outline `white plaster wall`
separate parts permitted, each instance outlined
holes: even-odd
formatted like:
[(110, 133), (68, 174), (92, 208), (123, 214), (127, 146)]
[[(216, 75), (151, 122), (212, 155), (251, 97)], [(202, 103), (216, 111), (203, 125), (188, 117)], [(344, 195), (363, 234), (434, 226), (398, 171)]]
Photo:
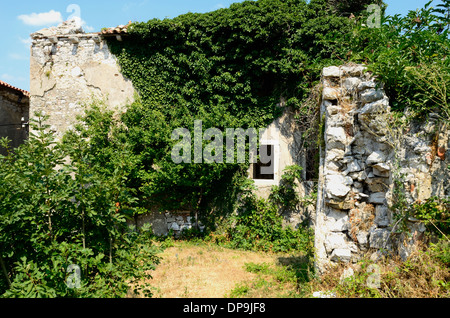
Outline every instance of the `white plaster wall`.
[(131, 81), (123, 77), (116, 59), (110, 52), (105, 40), (95, 33), (89, 34), (80, 33), (74, 34), (58, 34), (58, 29), (49, 37), (41, 36), (47, 32), (38, 32), (32, 36), (30, 71), (31, 75), (30, 90), (31, 95), (30, 108), (30, 115), (34, 116), (35, 111), (41, 111), (51, 117), (49, 123), (58, 138), (75, 123), (76, 115), (82, 113), (84, 104), (89, 104), (94, 99), (105, 101), (108, 108), (121, 112), (125, 106), (134, 101), (135, 91)]

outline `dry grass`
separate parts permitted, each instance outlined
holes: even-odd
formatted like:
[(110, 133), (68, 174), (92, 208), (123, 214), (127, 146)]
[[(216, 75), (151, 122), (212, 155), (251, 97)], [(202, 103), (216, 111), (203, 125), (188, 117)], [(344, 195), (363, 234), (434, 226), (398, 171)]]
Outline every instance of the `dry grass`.
[(352, 209), (349, 213), (349, 221), (351, 226), (350, 233), (351, 237), (353, 238), (355, 242), (357, 241), (356, 234), (362, 231), (367, 231), (373, 224), (375, 217), (375, 207), (371, 204), (362, 203), (360, 207)]
[[(450, 270), (447, 263), (443, 263), (436, 258), (436, 252), (420, 248), (410, 256), (409, 261), (403, 262), (399, 259), (387, 258), (376, 263), (380, 276), (380, 286), (375, 288), (368, 286), (368, 278), (373, 273), (369, 269), (375, 264), (366, 258), (357, 263), (337, 265), (332, 268), (323, 276), (309, 279), (304, 277), (306, 260), (304, 256), (285, 255), (227, 249), (210, 243), (176, 241), (174, 245), (161, 252), (162, 261), (151, 274), (153, 278), (149, 282), (153, 288), (154, 298), (228, 298), (232, 297), (263, 298), (312, 297), (315, 291), (330, 292), (340, 298), (370, 297), (393, 298), (429, 298), (450, 297)], [(355, 273), (349, 280), (343, 283), (340, 277), (348, 267), (352, 267)]]
[(245, 270), (245, 263), (275, 263), (277, 259), (277, 255), (228, 249), (202, 243), (176, 242), (174, 246), (166, 249), (161, 255), (162, 261), (155, 271), (151, 273), (152, 277), (151, 284), (155, 288), (153, 297), (158, 298), (225, 298), (236, 285), (245, 282), (252, 281), (257, 275), (249, 272)]
[[(380, 280), (380, 284), (379, 288), (370, 288), (367, 283), (368, 279), (372, 272), (369, 269), (373, 262), (365, 260), (356, 264), (342, 264), (334, 267), (319, 279), (314, 280), (309, 283), (309, 290), (333, 291), (337, 297), (344, 298), (370, 298), (374, 297), (379, 298), (450, 298), (450, 271), (449, 267), (438, 261), (428, 252), (418, 249), (410, 257), (405, 263), (398, 258), (387, 258), (375, 264), (379, 267)], [(340, 280), (344, 270), (351, 267), (354, 271), (354, 276), (344, 283)]]

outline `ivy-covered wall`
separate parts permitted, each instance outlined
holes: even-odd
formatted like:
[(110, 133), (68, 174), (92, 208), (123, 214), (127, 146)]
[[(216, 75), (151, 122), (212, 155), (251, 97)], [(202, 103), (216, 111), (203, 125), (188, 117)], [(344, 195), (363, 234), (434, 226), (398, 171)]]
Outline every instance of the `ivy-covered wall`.
[[(163, 211), (192, 211), (201, 217), (226, 216), (235, 211), (235, 204), (248, 187), (249, 158), (242, 164), (174, 163), (171, 157), (173, 146), (178, 142), (170, 138), (175, 128), (186, 128), (194, 135), (194, 121), (202, 120), (202, 132), (214, 127), (224, 132), (229, 128), (267, 128), (283, 138), (285, 150), (280, 152), (285, 165), (280, 165), (276, 179), (280, 181), (283, 166), (298, 164), (307, 170), (302, 179), (316, 180), (320, 169), (326, 168), (339, 173), (320, 179), (319, 184), (329, 197), (328, 206), (339, 211), (328, 217), (338, 222), (337, 246), (332, 240), (325, 254), (336, 260), (353, 261), (361, 250), (345, 244), (356, 240), (363, 248), (377, 237), (385, 238), (389, 224), (352, 233), (347, 222), (359, 217), (353, 205), (363, 201), (371, 212), (368, 223), (378, 221), (384, 225), (390, 222), (386, 207), (399, 212), (399, 219), (404, 220), (410, 206), (433, 195), (448, 197), (448, 187), (444, 187), (448, 173), (445, 168), (447, 130), (436, 140), (409, 134), (433, 128), (421, 126), (425, 118), (430, 122), (448, 120), (447, 90), (448, 70), (448, 33), (439, 23), (446, 20), (430, 8), (413, 13), (404, 19), (393, 17), (378, 28), (367, 28), (363, 18), (348, 17), (324, 0), (261, 0), (245, 2), (205, 14), (185, 14), (176, 18), (135, 23), (119, 29), (117, 38), (112, 29), (98, 34), (85, 34), (78, 30), (42, 30), (34, 35), (32, 55), (31, 110), (45, 110), (51, 117), (52, 129), (61, 135), (82, 108), (77, 102), (90, 102), (91, 96), (107, 100), (107, 106), (126, 106), (113, 116), (106, 111), (87, 117), (90, 156), (101, 174), (112, 175), (121, 168), (124, 185), (133, 191), (138, 204), (129, 208), (136, 214), (146, 214), (156, 207)], [(386, 126), (387, 120), (367, 117), (356, 118), (357, 112), (370, 112), (392, 105), (394, 119), (403, 118), (401, 111), (408, 109), (412, 114), (405, 117), (404, 122), (419, 118), (422, 122), (406, 129), (401, 121), (391, 123), (406, 139), (399, 143), (409, 150), (400, 154), (400, 165), (413, 168), (400, 171), (397, 179), (392, 179), (394, 168), (375, 156), (388, 156), (388, 147), (382, 142), (364, 144), (370, 137), (357, 138), (358, 129), (369, 135)], [(382, 94), (361, 71), (343, 78), (339, 68), (326, 66), (342, 64), (348, 60), (363, 62), (386, 84)], [(335, 160), (319, 162), (318, 150), (319, 144), (335, 155)], [(438, 159), (442, 160), (440, 169), (427, 171), (427, 165), (436, 165)], [(319, 198), (317, 212), (329, 211), (322, 208), (325, 201)], [(322, 70), (330, 74), (321, 81)], [(368, 110), (364, 106), (379, 101)], [(336, 114), (342, 121), (330, 120)], [(390, 197), (398, 206), (388, 204)], [(326, 106), (321, 115), (319, 105)], [(315, 245), (323, 247), (325, 239)], [(432, 173), (434, 179), (427, 178), (427, 173)], [(435, 46), (421, 45), (430, 42)], [(203, 140), (201, 146), (209, 145)]]

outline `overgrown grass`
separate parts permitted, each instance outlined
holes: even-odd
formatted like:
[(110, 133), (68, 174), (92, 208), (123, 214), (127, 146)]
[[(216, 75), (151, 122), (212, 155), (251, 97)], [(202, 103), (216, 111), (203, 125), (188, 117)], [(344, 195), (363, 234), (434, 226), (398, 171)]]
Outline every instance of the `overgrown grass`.
[[(239, 283), (227, 296), (231, 298), (309, 298), (314, 297), (315, 292), (319, 292), (339, 298), (450, 298), (449, 242), (441, 241), (440, 242), (418, 250), (405, 262), (398, 259), (384, 259), (376, 263), (368, 259), (363, 259), (355, 264), (339, 264), (330, 269), (322, 276), (315, 276), (311, 270), (306, 259), (301, 257), (284, 259), (280, 259), (276, 264), (270, 263), (245, 263), (245, 270), (258, 275), (255, 279)], [(352, 268), (353, 275), (346, 277), (343, 272)], [(374, 285), (374, 281), (379, 277), (379, 283)]]
[(306, 297), (310, 294), (309, 283), (313, 278), (313, 272), (311, 267), (310, 258), (303, 256), (289, 256), (287, 257), (279, 257), (276, 263), (262, 263), (258, 264), (250, 262), (245, 264), (246, 271), (257, 275), (256, 279), (250, 281), (239, 283), (227, 296), (231, 298), (302, 298)]

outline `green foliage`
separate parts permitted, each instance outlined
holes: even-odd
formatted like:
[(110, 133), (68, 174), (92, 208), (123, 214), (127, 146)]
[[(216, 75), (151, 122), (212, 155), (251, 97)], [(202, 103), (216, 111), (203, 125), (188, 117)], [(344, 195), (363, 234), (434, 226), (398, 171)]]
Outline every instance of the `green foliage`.
[(439, 235), (443, 235), (450, 234), (450, 200), (443, 198), (436, 197), (432, 197), (421, 203), (417, 203), (412, 206), (412, 214), (426, 225), (428, 226), (429, 230), (438, 234)]
[(277, 264), (263, 263), (245, 263), (245, 270), (256, 275), (256, 278), (251, 281), (237, 284), (233, 290), (229, 293), (229, 297), (234, 298), (244, 297), (247, 298), (292, 298), (305, 297), (307, 293), (308, 282), (313, 278), (312, 271), (312, 265), (308, 257), (288, 256), (290, 257), (279, 257)]
[(138, 197), (150, 205), (158, 204), (162, 209), (189, 209), (193, 211), (211, 211), (229, 213), (236, 208), (223, 202), (235, 202), (246, 174), (248, 163), (244, 164), (174, 164), (171, 159), (171, 151), (175, 143), (170, 137), (175, 128), (187, 128), (193, 133), (194, 120), (203, 120), (203, 131), (209, 128), (258, 128), (265, 127), (280, 115), (283, 109), (276, 106), (283, 98), (291, 108), (301, 108), (302, 102), (308, 98), (310, 88), (319, 81), (322, 66), (337, 62), (332, 57), (334, 50), (323, 38), (326, 33), (332, 31), (344, 32), (351, 28), (349, 19), (334, 16), (326, 0), (315, 0), (307, 2), (303, 0), (259, 0), (233, 4), (228, 8), (204, 14), (187, 13), (173, 19), (155, 20), (132, 24), (129, 28), (129, 36), (121, 42), (110, 39), (108, 44), (120, 63), (124, 75), (131, 79), (141, 97), (129, 107), (121, 120), (125, 128), (121, 133), (136, 162), (135, 169), (127, 184), (138, 191)]
[(417, 116), (423, 116), (432, 111), (440, 114), (443, 119), (448, 121), (450, 115), (448, 102), (449, 94), (450, 66), (448, 57), (450, 45), (449, 38), (450, 19), (449, 15), (450, 1), (445, 0), (435, 7), (431, 7), (432, 1), (428, 2), (425, 7), (416, 11), (410, 11), (404, 18), (399, 15), (383, 17), (381, 28), (375, 28), (367, 26), (367, 14), (361, 18), (353, 31), (344, 35), (340, 34), (331, 41), (342, 46), (337, 53), (344, 59), (346, 55), (353, 61), (366, 63), (371, 71), (385, 84), (384, 88), (394, 110), (401, 111), (407, 108), (414, 112)]
[(450, 242), (447, 240), (442, 239), (437, 242), (438, 243), (432, 244), (431, 243), (430, 248), (428, 252), (432, 256), (437, 259), (449, 268), (450, 262)]
[(282, 176), (281, 181), (279, 186), (273, 186), (269, 199), (276, 204), (277, 204), (285, 209), (293, 209), (300, 203), (300, 199), (296, 190), (296, 182), (302, 180), (301, 173), (303, 168), (297, 165), (295, 165), (286, 167)]
[(368, 7), (367, 6), (374, 3), (375, 4), (382, 5), (383, 1), (377, 0), (330, 0), (328, 1), (332, 8), (333, 8), (338, 12), (344, 15), (349, 16), (350, 16), (350, 14), (358, 15), (364, 10)]
[(301, 167), (297, 166), (292, 166), (287, 168), (283, 178), (286, 181), (285, 188), (274, 187), (269, 199), (259, 199), (251, 190), (246, 192), (240, 199), (236, 214), (232, 216), (227, 220), (225, 244), (233, 248), (237, 248), (249, 250), (258, 250), (278, 252), (285, 252), (297, 250), (302, 251), (309, 255), (312, 255), (313, 237), (313, 231), (305, 226), (301, 225), (296, 229), (284, 225), (283, 218), (281, 211), (285, 209), (293, 208), (300, 203), (297, 192), (297, 188), (295, 184), (295, 180), (300, 177)]
[(238, 215), (232, 218), (233, 226), (228, 228), (229, 247), (251, 250), (259, 250), (279, 252), (285, 252), (295, 250), (299, 250), (307, 252), (311, 252), (312, 234), (309, 229), (302, 227), (294, 230), (290, 227), (283, 227), (283, 218), (279, 213), (277, 207), (271, 202), (262, 199), (260, 200), (247, 200), (238, 212)]
[[(148, 236), (128, 231), (126, 223), (127, 210), (136, 200), (132, 195), (131, 190), (123, 186), (123, 172), (118, 170), (111, 176), (104, 176), (92, 162), (87, 149), (87, 138), (74, 133), (69, 135), (70, 144), (57, 143), (45, 122), (46, 118), (37, 114), (37, 122), (33, 122), (29, 140), (13, 152), (9, 151), (6, 156), (0, 156), (0, 241), (0, 256), (2, 271), (0, 278), (0, 293), (7, 297), (124, 297), (137, 280), (146, 277), (145, 271), (153, 268), (157, 261), (154, 248), (149, 245)], [(66, 283), (70, 274), (67, 269), (72, 264), (79, 266), (82, 272), (81, 288), (70, 289)], [(150, 295), (149, 288), (144, 288), (143, 292)], [(3, 146), (8, 143), (4, 139)]]

